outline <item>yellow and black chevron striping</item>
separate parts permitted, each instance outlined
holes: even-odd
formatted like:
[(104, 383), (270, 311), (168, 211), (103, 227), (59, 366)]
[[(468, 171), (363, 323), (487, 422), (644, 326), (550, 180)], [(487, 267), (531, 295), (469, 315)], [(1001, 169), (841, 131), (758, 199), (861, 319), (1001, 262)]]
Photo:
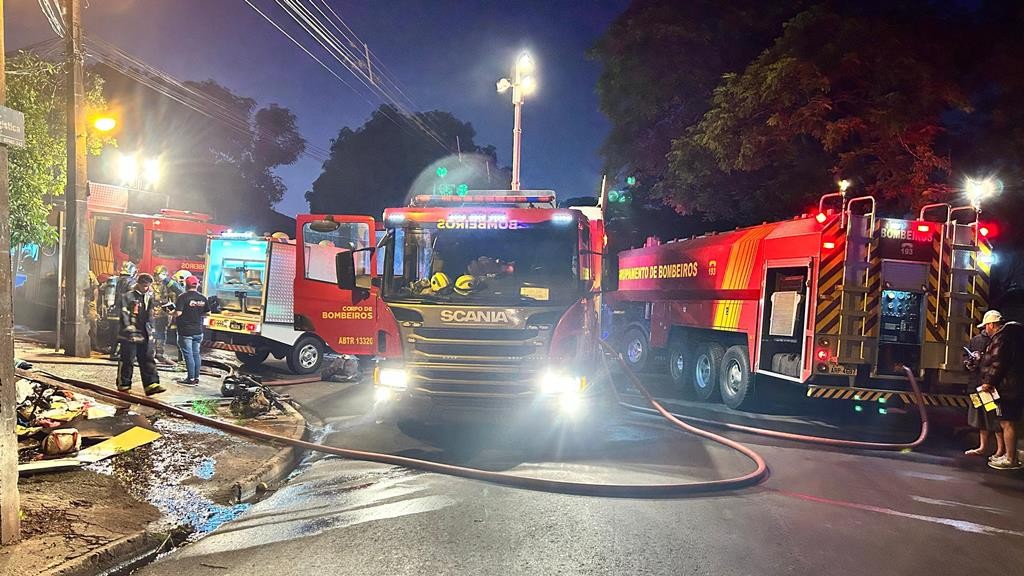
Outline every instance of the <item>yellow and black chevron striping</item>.
[(823, 248), (819, 264), (818, 289), (818, 297), (815, 332), (821, 334), (838, 334), (842, 299), (839, 290), (843, 282), (846, 259), (846, 238), (840, 226), (840, 218), (834, 218), (822, 229), (822, 243), (829, 242), (834, 243), (834, 248), (828, 250)]
[(946, 337), (945, 307), (940, 304), (940, 298), (945, 284), (944, 279), (950, 272), (950, 266), (951, 251), (943, 243), (942, 235), (935, 235), (933, 242), (933, 251), (929, 269), (928, 282), (928, 291), (926, 299), (926, 326), (925, 337), (927, 342), (944, 342)]
[[(812, 386), (808, 387), (807, 396), (813, 398), (867, 402), (889, 403), (894, 397), (907, 405), (916, 405), (915, 395), (909, 392), (867, 389), (838, 386)], [(948, 394), (921, 394), (925, 406), (946, 407), (959, 407), (966, 408), (971, 404), (967, 396)]]
[(876, 221), (872, 234), (872, 247), (868, 269), (867, 288), (866, 297), (867, 301), (865, 310), (867, 314), (864, 321), (864, 336), (877, 336), (878, 323), (880, 318), (881, 294), (881, 265), (882, 261), (877, 250), (877, 244), (880, 234), (880, 221)]
[(212, 342), (209, 347), (214, 349), (244, 353), (255, 354), (256, 350), (254, 346), (233, 344), (222, 342)]
[[(758, 251), (762, 240), (771, 233), (774, 227), (765, 225), (752, 228), (746, 232), (732, 245), (722, 284), (722, 289), (727, 290), (745, 289), (749, 287)], [(744, 300), (715, 300), (714, 305), (714, 327), (722, 329), (731, 329), (735, 330), (738, 326), (743, 308)]]
[(973, 295), (972, 310), (973, 324), (979, 324), (984, 312), (988, 307), (991, 276), (992, 254), (992, 248), (986, 239), (980, 239), (976, 256), (976, 267), (977, 273), (972, 284)]

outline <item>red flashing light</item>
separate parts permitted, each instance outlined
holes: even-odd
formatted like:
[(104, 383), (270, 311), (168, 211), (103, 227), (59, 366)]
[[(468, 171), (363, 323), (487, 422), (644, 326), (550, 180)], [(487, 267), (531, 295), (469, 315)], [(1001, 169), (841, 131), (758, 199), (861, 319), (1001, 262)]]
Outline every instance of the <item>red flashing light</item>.
[(927, 233), (931, 231), (931, 229), (930, 225), (926, 224), (919, 224), (916, 229), (920, 232)]
[(978, 235), (982, 237), (987, 239), (996, 237), (999, 233), (999, 229), (996, 224), (989, 222), (991, 223), (979, 223), (978, 228)]
[(827, 360), (829, 354), (828, 350), (824, 349), (819, 349), (816, 354), (817, 358), (821, 361), (823, 361)]
[(830, 241), (827, 241), (822, 244), (823, 248), (827, 250), (831, 250), (835, 248), (836, 244), (835, 243)]
[(982, 237), (986, 237), (989, 235), (990, 231), (988, 227), (986, 226), (981, 226), (978, 231), (979, 233)]
[(246, 325), (246, 329), (249, 331), (255, 331), (257, 327), (256, 324), (252, 323), (250, 323)]
[(822, 223), (822, 224), (826, 221), (827, 217), (825, 213), (824, 212), (820, 212), (815, 215), (815, 219), (818, 223)]

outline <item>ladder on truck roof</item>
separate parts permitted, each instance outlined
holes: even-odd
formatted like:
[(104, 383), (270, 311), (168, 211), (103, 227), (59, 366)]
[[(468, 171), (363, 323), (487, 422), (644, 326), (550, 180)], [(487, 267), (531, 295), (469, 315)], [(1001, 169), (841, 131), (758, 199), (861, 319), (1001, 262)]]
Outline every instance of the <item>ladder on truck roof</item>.
[[(845, 257), (843, 279), (840, 292), (839, 333), (837, 337), (837, 360), (841, 363), (869, 363), (873, 365), (877, 351), (872, 333), (875, 327), (871, 320), (875, 307), (874, 303), (880, 295), (880, 272), (875, 255), (878, 238), (876, 227), (876, 203), (872, 195), (854, 198), (847, 202), (842, 214), (845, 237)], [(852, 210), (853, 204), (869, 202), (869, 212), (856, 216)]]

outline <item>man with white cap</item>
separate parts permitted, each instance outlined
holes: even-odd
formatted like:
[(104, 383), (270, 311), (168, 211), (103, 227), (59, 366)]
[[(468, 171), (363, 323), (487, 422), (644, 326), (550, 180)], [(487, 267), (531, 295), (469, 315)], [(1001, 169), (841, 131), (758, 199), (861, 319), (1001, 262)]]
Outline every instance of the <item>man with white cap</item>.
[(1024, 468), (1016, 449), (1017, 432), (1016, 426), (1024, 411), (1024, 326), (1015, 322), (1004, 322), (1001, 313), (995, 310), (989, 310), (985, 314), (980, 325), (991, 338), (980, 363), (981, 383), (983, 390), (990, 392), (994, 390), (1000, 395), (997, 404), (999, 421), (1006, 451), (1005, 456), (992, 458), (989, 463), (990, 467), (1002, 470), (1015, 470)]

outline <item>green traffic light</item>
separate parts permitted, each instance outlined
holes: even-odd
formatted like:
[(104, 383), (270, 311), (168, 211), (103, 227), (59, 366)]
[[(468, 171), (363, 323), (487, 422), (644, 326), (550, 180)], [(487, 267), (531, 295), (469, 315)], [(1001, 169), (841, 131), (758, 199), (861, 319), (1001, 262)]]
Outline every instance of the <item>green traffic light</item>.
[(445, 166), (441, 166), (436, 169), (436, 173), (438, 177), (442, 177), (442, 178), (446, 176), (448, 172), (447, 168)]
[(620, 193), (615, 190), (613, 190), (608, 192), (608, 201), (614, 203), (619, 202)]
[(469, 189), (467, 184), (463, 183), (458, 185), (456, 191), (457, 195), (462, 196), (466, 196), (468, 193)]
[(634, 176), (629, 176), (626, 178), (626, 182), (628, 186), (634, 186), (636, 183), (636, 177)]

